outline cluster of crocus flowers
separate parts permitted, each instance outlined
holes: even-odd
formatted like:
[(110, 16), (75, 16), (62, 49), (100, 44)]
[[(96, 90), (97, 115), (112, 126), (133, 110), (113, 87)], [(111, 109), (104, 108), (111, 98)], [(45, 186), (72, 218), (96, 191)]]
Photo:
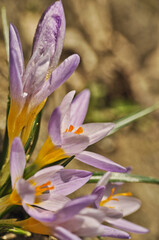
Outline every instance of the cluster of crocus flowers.
[[(65, 31), (65, 18), (62, 3), (61, 1), (57, 1), (46, 10), (39, 21), (34, 38), (33, 44), (32, 55), (25, 69), (22, 48), (19, 35), (15, 26), (11, 24), (9, 29), (10, 55), (10, 63), (9, 67), (10, 73), (10, 93), (11, 101), (8, 118), (7, 126), (9, 141), (9, 152), (11, 185), (11, 189), (8, 187), (6, 192), (0, 200), (0, 213), (4, 212), (9, 207), (13, 205), (21, 206), (28, 216), (28, 218), (21, 221), (14, 221), (14, 225), (37, 234), (51, 235), (60, 240), (79, 240), (88, 237), (112, 237), (130, 239), (130, 234), (124, 231), (142, 233), (148, 232), (146, 229), (122, 218), (137, 210), (140, 206), (139, 200), (131, 197), (131, 193), (116, 193), (118, 188), (115, 184), (111, 186), (108, 182), (110, 174), (109, 172), (100, 180), (92, 193), (88, 195), (73, 199), (69, 196), (88, 182), (92, 175), (89, 171), (74, 169), (63, 169), (66, 162), (75, 157), (77, 160), (105, 171), (125, 173), (128, 169), (118, 164), (99, 154), (93, 152), (87, 151), (87, 147), (99, 141), (106, 136), (114, 127), (114, 123), (83, 123), (88, 109), (90, 92), (87, 88), (75, 96), (75, 91), (68, 92), (61, 103), (53, 112), (50, 118), (48, 126), (48, 131), (49, 135), (36, 158), (32, 163), (26, 161), (24, 146), (30, 134), (34, 120), (45, 104), (47, 97), (71, 75), (79, 64), (79, 56), (74, 54), (66, 59), (57, 67), (63, 46)], [(27, 173), (27, 166), (31, 170), (28, 178)], [(63, 162), (63, 165), (54, 165)], [(113, 226), (107, 226), (107, 223)]]
[(23, 145), (26, 142), (29, 136), (32, 125), (37, 115), (43, 107), (48, 96), (58, 87), (69, 78), (79, 64), (79, 57), (76, 53), (66, 59), (56, 68), (62, 51), (65, 33), (65, 18), (63, 8), (61, 1), (57, 1), (46, 10), (42, 16), (37, 27), (36, 32), (34, 37), (32, 55), (25, 70), (24, 66), (24, 62), (22, 49), (19, 35), (16, 27), (11, 24), (9, 32), (9, 39), (10, 47), (9, 45), (10, 57), (9, 61), (10, 81), (10, 92), (11, 102), (8, 120), (8, 133), (10, 142), (10, 146), (13, 139), (21, 134)]

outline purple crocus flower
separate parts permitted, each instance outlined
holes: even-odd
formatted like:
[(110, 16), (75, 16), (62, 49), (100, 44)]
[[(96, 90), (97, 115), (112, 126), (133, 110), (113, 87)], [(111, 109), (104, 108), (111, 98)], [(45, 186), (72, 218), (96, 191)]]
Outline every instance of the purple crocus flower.
[(23, 145), (28, 138), (34, 119), (43, 107), (48, 96), (65, 81), (69, 78), (79, 64), (79, 56), (76, 54), (72, 55), (66, 59), (56, 68), (58, 62), (60, 57), (63, 45), (65, 33), (65, 18), (62, 3), (61, 1), (57, 1), (46, 10), (42, 16), (38, 24), (34, 38), (32, 55), (25, 70), (24, 66), (24, 62), (22, 48), (18, 32), (15, 26), (11, 24), (9, 29), (10, 55), (10, 64), (9, 68), (10, 74), (10, 89), (11, 103), (8, 120), (8, 131), (10, 142), (10, 146), (13, 139), (20, 134), (23, 128), (22, 137)]
[[(12, 144), (10, 156), (10, 167), (12, 188), (12, 192), (7, 199), (5, 197), (5, 202), (7, 206), (12, 205), (22, 205), (29, 215), (31, 211), (38, 217), (42, 216), (43, 220), (47, 220), (52, 213), (47, 210), (54, 211), (56, 211), (62, 207), (69, 199), (65, 196), (75, 191), (82, 186), (88, 181), (92, 174), (91, 172), (81, 170), (65, 169), (60, 165), (49, 167), (39, 171), (33, 176), (28, 179), (27, 180), (23, 179), (23, 173), (26, 165), (25, 154), (20, 138), (15, 138)], [(43, 213), (41, 209), (46, 209), (47, 211)]]
[(109, 210), (107, 211), (112, 213), (104, 217), (104, 221), (118, 228), (129, 232), (142, 234), (143, 233), (147, 233), (148, 229), (133, 223), (127, 220), (123, 219), (123, 217), (127, 216), (136, 211), (140, 208), (141, 203), (138, 198), (130, 197), (132, 195), (130, 192), (124, 193), (117, 193), (117, 191), (122, 184), (123, 183), (108, 183), (109, 177), (110, 179), (111, 173), (107, 172), (101, 179), (98, 183), (92, 194), (96, 194), (97, 198), (95, 202), (94, 207), (102, 210), (103, 209), (107, 209)]
[[(89, 151), (84, 151), (88, 146), (93, 144), (100, 140), (104, 137), (111, 131), (114, 126), (114, 123), (93, 123), (83, 124), (87, 112), (89, 101), (90, 93), (88, 89), (84, 90), (74, 98), (75, 91), (69, 92), (64, 98), (60, 106), (55, 109), (52, 114), (49, 123), (48, 132), (49, 130), (49, 136), (42, 148), (37, 158), (34, 162), (39, 168), (49, 163), (54, 162), (65, 157), (67, 157), (75, 155), (76, 159), (77, 159), (85, 163), (103, 170), (117, 172), (127, 172), (126, 168), (125, 168), (103, 156)], [(52, 151), (51, 156), (49, 153)]]
[(17, 223), (17, 224), (25, 229), (35, 233), (50, 235), (54, 236), (60, 240), (78, 240), (82, 239), (86, 237), (108, 236), (119, 237), (128, 239), (130, 235), (122, 231), (118, 230), (102, 225), (103, 219), (106, 213), (100, 209), (93, 209), (86, 206), (92, 205), (97, 196), (87, 196), (72, 200), (66, 203), (65, 206), (55, 213), (53, 215), (52, 219), (47, 221), (43, 221), (35, 216), (34, 213), (31, 213), (31, 218)]

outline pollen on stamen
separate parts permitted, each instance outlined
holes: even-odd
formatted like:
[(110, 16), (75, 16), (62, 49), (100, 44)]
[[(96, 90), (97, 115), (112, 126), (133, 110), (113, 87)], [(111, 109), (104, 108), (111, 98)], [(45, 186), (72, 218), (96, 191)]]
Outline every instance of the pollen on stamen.
[(83, 133), (83, 129), (84, 128), (80, 127), (73, 133), (78, 134), (79, 134)]

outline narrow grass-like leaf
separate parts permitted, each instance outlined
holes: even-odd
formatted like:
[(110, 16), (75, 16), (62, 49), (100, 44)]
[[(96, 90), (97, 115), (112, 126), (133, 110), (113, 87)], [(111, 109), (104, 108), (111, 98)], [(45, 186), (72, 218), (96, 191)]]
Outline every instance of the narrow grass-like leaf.
[(130, 115), (130, 116), (122, 118), (122, 119), (115, 121), (115, 126), (110, 133), (106, 136), (111, 135), (118, 131), (119, 129), (124, 127), (134, 121), (149, 114), (150, 113), (158, 109), (159, 109), (159, 103), (157, 103), (147, 108), (136, 113)]
[(3, 27), (3, 31), (5, 43), (6, 50), (8, 62), (9, 62), (9, 29), (7, 19), (6, 12), (6, 8), (3, 6), (1, 9), (2, 23)]
[[(111, 178), (110, 176), (109, 182), (116, 182), (139, 183), (144, 183), (159, 184), (159, 179), (157, 178), (150, 177), (137, 175), (133, 174), (119, 173), (112, 173)], [(101, 178), (104, 174), (105, 173), (100, 172), (96, 173), (95, 171), (89, 181), (89, 183), (97, 183)]]

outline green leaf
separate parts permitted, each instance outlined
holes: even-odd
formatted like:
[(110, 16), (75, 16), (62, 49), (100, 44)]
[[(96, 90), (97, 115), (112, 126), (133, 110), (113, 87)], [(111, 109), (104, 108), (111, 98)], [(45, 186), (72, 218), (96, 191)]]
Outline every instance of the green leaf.
[[(159, 184), (159, 179), (151, 177), (137, 175), (133, 174), (119, 173), (112, 173), (111, 178), (110, 176), (109, 182), (118, 182), (133, 183), (131, 182), (136, 183), (144, 183)], [(99, 172), (98, 173), (94, 172), (91, 178), (90, 177), (89, 183), (97, 183), (105, 173)]]
[(40, 111), (35, 120), (33, 126), (29, 137), (24, 147), (25, 149), (26, 154), (27, 158), (28, 161), (31, 156), (34, 150), (38, 139), (40, 128), (41, 119), (42, 115), (42, 111)]
[(118, 120), (115, 122), (115, 126), (112, 130), (112, 131), (106, 136), (111, 135), (118, 131), (119, 129), (124, 127), (134, 121), (149, 114), (150, 113), (158, 109), (159, 109), (159, 103), (158, 103), (156, 104), (155, 104), (145, 109), (131, 115), (127, 117), (121, 118), (123, 119)]
[(3, 27), (3, 31), (5, 43), (7, 56), (8, 61), (9, 63), (9, 31), (7, 19), (6, 12), (6, 8), (3, 6), (1, 9), (2, 23)]
[(14, 227), (15, 228), (11, 228), (8, 230), (9, 232), (21, 235), (25, 235), (26, 237), (30, 237), (31, 235), (31, 233), (22, 229)]

